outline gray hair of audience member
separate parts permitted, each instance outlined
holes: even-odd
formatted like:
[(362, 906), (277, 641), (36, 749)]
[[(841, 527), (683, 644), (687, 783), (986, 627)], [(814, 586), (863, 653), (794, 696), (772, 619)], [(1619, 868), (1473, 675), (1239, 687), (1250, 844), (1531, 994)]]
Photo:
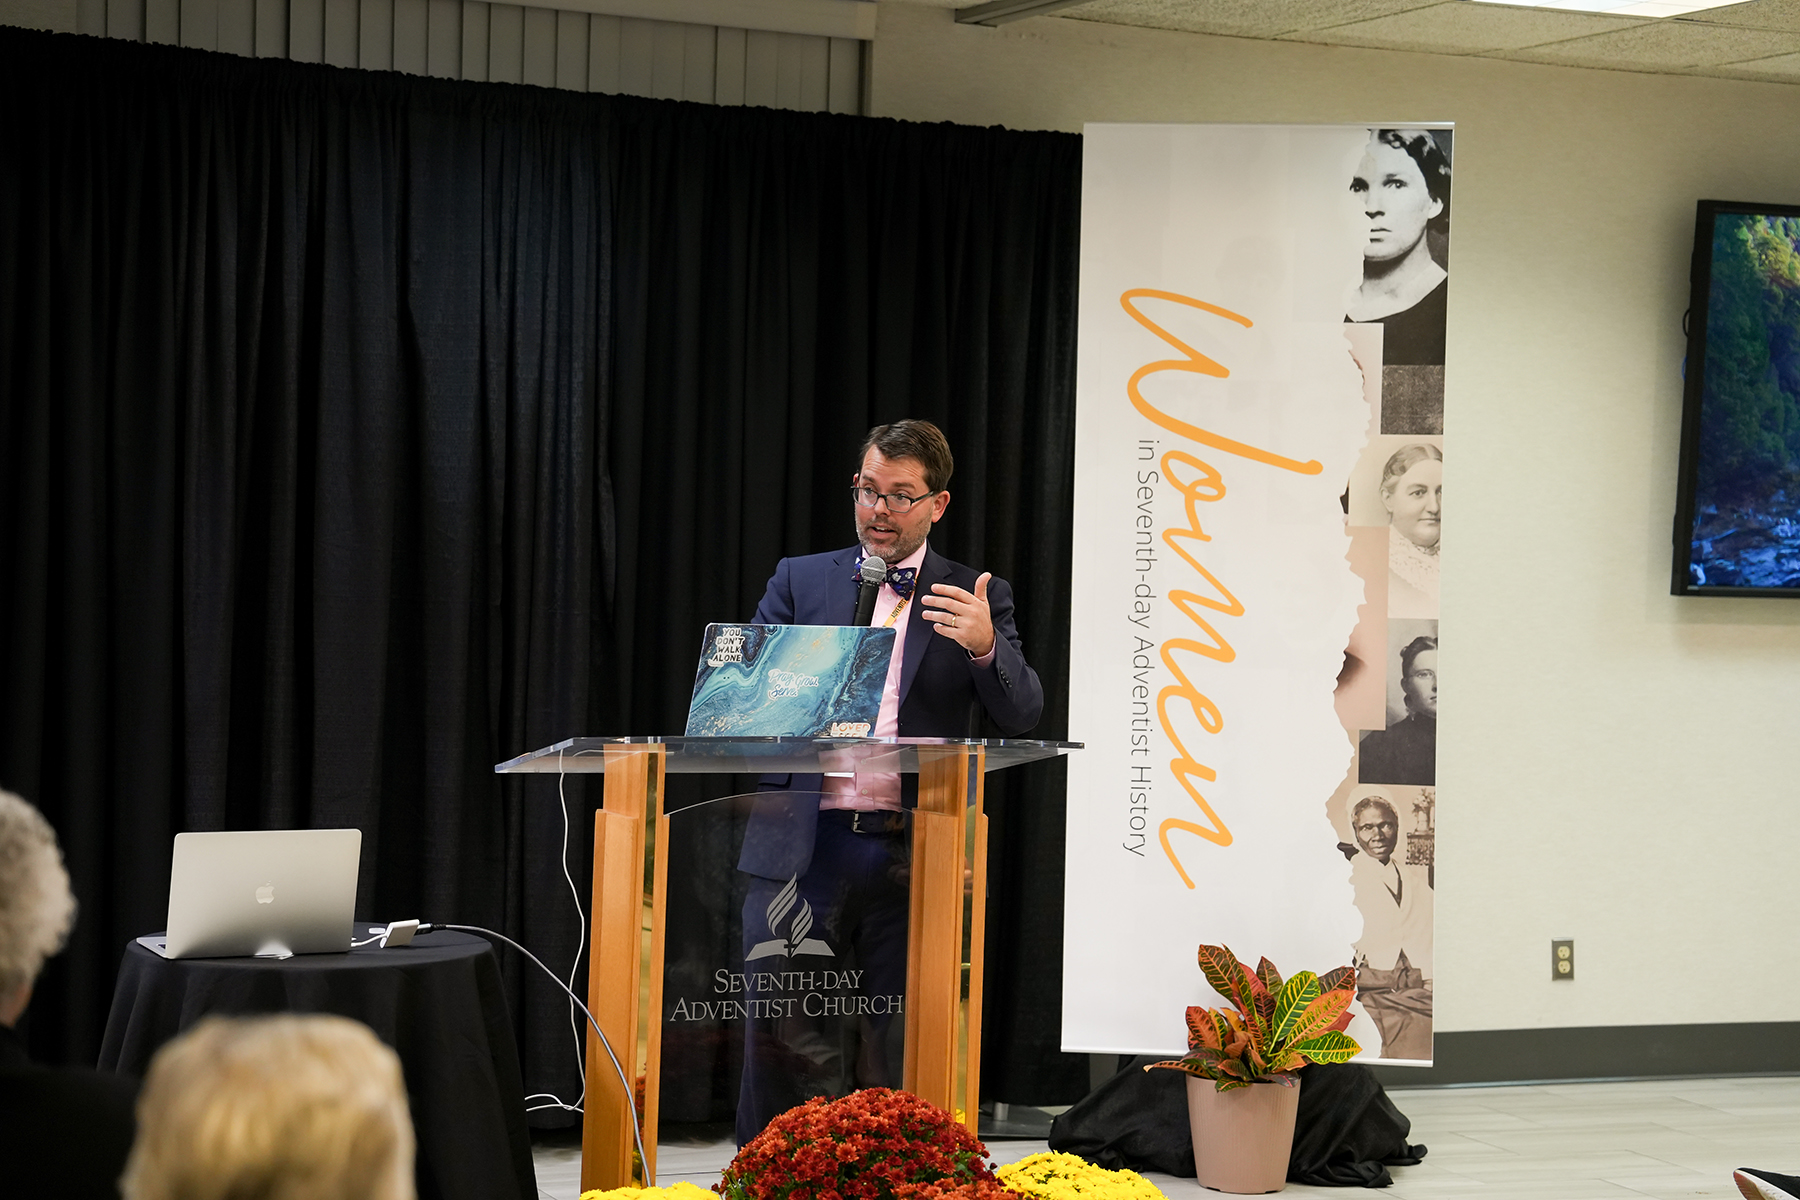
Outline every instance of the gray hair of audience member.
[(399, 1059), (367, 1027), (347, 1018), (324, 1015), (281, 1015), (251, 1018), (208, 1017), (156, 1053), (138, 1101), (138, 1134), (120, 1182), (124, 1200), (414, 1200), (414, 1136)]
[(38, 810), (17, 795), (0, 790), (0, 1003), (35, 981), (46, 959), (60, 951), (74, 922), (76, 904), (54, 831)]

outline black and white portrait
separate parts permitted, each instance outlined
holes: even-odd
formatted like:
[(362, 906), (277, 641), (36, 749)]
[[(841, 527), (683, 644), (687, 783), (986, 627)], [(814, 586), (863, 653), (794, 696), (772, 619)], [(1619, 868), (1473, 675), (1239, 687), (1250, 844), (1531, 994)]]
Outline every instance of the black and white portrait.
[(1363, 786), (1352, 789), (1346, 805), (1354, 846), (1348, 850), (1355, 903), (1363, 918), (1363, 931), (1353, 950), (1358, 972), (1358, 999), (1381, 1033), (1380, 1057), (1419, 1060), (1431, 1058), (1433, 902), (1432, 843), (1435, 827), (1435, 797), (1431, 789)]
[(1381, 504), (1389, 520), (1388, 554), (1389, 572), (1387, 604), (1389, 617), (1434, 618), (1438, 615), (1443, 472), (1443, 453), (1431, 443), (1413, 443), (1398, 448), (1385, 462), (1378, 488)]
[(1384, 615), (1397, 618), (1436, 619), (1439, 605), (1439, 566), (1442, 538), (1443, 451), (1440, 437), (1401, 437), (1381, 435), (1371, 438), (1359, 457), (1349, 480), (1347, 524), (1352, 527), (1385, 527), (1388, 569), (1384, 601)]
[[(1390, 659), (1388, 721), (1385, 729), (1362, 732), (1359, 744), (1357, 779), (1360, 784), (1386, 784), (1435, 785), (1435, 761), (1437, 718), (1437, 622), (1421, 620), (1389, 620)], [(1391, 648), (1404, 637), (1396, 652)]]
[(1448, 289), (1448, 245), (1451, 178), (1451, 136), (1448, 130), (1375, 129), (1348, 183), (1350, 201), (1358, 210), (1363, 259), (1362, 280), (1348, 300), (1346, 319), (1354, 323), (1379, 323), (1383, 328), (1383, 378), (1382, 433), (1423, 434), (1442, 432), (1443, 372)]

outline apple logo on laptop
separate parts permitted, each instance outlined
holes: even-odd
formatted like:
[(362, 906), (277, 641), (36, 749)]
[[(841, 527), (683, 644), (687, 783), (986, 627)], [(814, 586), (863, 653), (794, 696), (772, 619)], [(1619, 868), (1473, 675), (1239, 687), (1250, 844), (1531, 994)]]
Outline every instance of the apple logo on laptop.
[(274, 900), (274, 885), (270, 883), (259, 886), (255, 891), (256, 902), (261, 905), (272, 904)]

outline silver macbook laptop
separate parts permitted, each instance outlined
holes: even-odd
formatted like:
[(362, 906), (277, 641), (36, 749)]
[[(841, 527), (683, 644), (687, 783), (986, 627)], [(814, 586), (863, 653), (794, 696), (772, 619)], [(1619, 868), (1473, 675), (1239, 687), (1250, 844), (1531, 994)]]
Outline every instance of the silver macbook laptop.
[(264, 831), (181, 833), (174, 840), (167, 933), (138, 939), (139, 943), (167, 958), (231, 957), (286, 957), (296, 954), (349, 951), (362, 835), (358, 829)]

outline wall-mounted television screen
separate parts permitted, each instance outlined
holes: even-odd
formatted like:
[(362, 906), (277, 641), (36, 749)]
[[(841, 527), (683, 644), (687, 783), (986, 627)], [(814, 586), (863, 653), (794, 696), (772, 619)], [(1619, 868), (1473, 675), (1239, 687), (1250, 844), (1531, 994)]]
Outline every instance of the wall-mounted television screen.
[(1701, 200), (1697, 209), (1680, 470), (1674, 537), (1673, 592), (1678, 595), (1800, 596), (1800, 207)]

